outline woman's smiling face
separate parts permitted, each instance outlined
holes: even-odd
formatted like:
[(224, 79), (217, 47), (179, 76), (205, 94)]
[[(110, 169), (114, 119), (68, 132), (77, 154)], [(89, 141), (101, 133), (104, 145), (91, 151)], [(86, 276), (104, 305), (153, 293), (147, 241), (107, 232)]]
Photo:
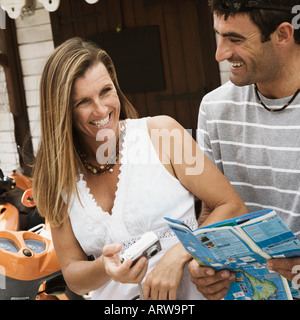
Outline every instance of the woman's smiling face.
[(73, 102), (73, 125), (77, 132), (84, 146), (91, 147), (94, 151), (100, 143), (96, 141), (96, 136), (98, 141), (105, 140), (101, 136), (101, 131), (107, 135), (108, 129), (118, 137), (119, 129), (120, 101), (115, 87), (105, 66), (101, 63), (100, 63), (93, 66), (87, 70), (83, 77), (77, 79), (74, 84), (72, 100)]

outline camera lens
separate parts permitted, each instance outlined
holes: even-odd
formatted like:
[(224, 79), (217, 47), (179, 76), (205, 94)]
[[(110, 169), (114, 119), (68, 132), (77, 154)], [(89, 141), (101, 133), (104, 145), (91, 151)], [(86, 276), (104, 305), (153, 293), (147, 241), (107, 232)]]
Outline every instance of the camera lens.
[(148, 259), (149, 259), (154, 256), (154, 255), (158, 253), (159, 250), (157, 246), (155, 245), (151, 247), (147, 250), (146, 255)]

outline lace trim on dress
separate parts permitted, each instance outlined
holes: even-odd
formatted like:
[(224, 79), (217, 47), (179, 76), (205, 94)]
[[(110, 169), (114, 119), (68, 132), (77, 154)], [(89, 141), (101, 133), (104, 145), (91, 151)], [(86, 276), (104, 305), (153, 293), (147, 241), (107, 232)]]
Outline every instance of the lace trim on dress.
[(120, 162), (118, 179), (116, 192), (115, 193), (115, 198), (113, 207), (112, 212), (112, 214), (116, 214), (116, 213), (120, 212), (120, 205), (122, 205), (122, 201), (120, 201), (120, 196), (121, 184), (125, 183), (124, 175), (125, 177), (125, 166), (124, 164), (126, 163), (127, 159), (125, 159), (127, 152), (127, 146), (128, 128), (128, 124), (126, 120), (125, 119), (125, 123), (126, 129), (125, 134), (122, 146), (122, 148), (120, 148), (119, 153)]
[[(153, 230), (157, 235), (159, 239), (164, 239), (176, 237), (176, 236), (173, 231), (169, 226), (165, 226), (165, 227), (155, 230)], [(122, 248), (120, 252), (121, 253), (125, 250), (127, 249), (139, 240), (142, 236), (142, 233), (141, 235), (134, 237), (133, 237), (128, 240), (123, 242), (122, 244)], [(193, 217), (188, 217), (190, 218), (183, 219), (182, 222), (188, 226), (191, 230), (195, 230), (198, 226), (196, 219)], [(100, 257), (102, 254), (102, 249), (100, 252)]]
[[(152, 230), (155, 232), (159, 239), (165, 239), (175, 237), (175, 235), (172, 229), (168, 226), (155, 230)], [(196, 229), (198, 226), (196, 219), (194, 217), (190, 217), (185, 219), (184, 219), (181, 221), (185, 224), (192, 230)], [(136, 237), (133, 237), (127, 241), (123, 242), (123, 246), (121, 252), (122, 252), (131, 246), (140, 239), (142, 235), (140, 235)]]
[[(126, 137), (127, 133), (127, 130), (126, 130), (123, 143), (122, 146), (119, 151), (120, 162), (118, 178), (117, 187), (115, 194), (114, 202), (112, 210), (112, 214), (119, 212), (120, 202), (120, 187), (123, 182), (124, 178), (123, 179), (125, 169), (124, 168), (124, 164), (122, 163), (126, 163), (126, 158), (124, 162), (124, 159), (126, 154), (125, 150), (127, 146), (127, 141)], [(78, 182), (80, 183), (81, 190), (85, 190), (85, 194), (86, 194), (88, 198), (88, 202), (95, 208), (106, 214), (110, 215), (109, 212), (104, 211), (101, 207), (102, 206), (98, 205), (90, 189), (87, 185), (86, 181), (83, 174), (81, 173), (80, 172), (79, 177), (80, 178)], [(127, 127), (126, 121), (125, 119), (125, 124)]]

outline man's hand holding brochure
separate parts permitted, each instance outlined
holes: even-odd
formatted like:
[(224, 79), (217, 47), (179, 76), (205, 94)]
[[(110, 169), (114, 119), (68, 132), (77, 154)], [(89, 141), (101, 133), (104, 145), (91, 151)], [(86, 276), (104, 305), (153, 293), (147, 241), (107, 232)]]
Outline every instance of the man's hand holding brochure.
[(180, 221), (165, 218), (185, 248), (200, 265), (209, 266), (217, 270), (227, 269), (235, 272), (236, 279), (231, 285), (227, 294), (224, 300), (289, 300), (300, 293), (292, 285), (289, 281), (277, 273), (266, 269), (266, 262), (272, 258), (291, 258), (300, 256), (300, 243), (298, 239), (284, 223), (274, 210), (265, 210), (247, 214), (236, 218), (227, 220), (197, 229), (193, 231)]

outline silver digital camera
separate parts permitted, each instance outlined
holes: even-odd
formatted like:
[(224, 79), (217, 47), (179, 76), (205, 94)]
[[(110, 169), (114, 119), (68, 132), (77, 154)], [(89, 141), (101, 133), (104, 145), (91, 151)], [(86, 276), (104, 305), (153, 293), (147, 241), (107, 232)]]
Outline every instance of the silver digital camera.
[(120, 259), (122, 263), (125, 260), (131, 259), (133, 260), (133, 264), (131, 265), (134, 265), (140, 257), (145, 256), (148, 260), (152, 257), (160, 251), (161, 251), (161, 245), (159, 239), (155, 233), (151, 231), (146, 233), (135, 243), (121, 254), (120, 255)]

